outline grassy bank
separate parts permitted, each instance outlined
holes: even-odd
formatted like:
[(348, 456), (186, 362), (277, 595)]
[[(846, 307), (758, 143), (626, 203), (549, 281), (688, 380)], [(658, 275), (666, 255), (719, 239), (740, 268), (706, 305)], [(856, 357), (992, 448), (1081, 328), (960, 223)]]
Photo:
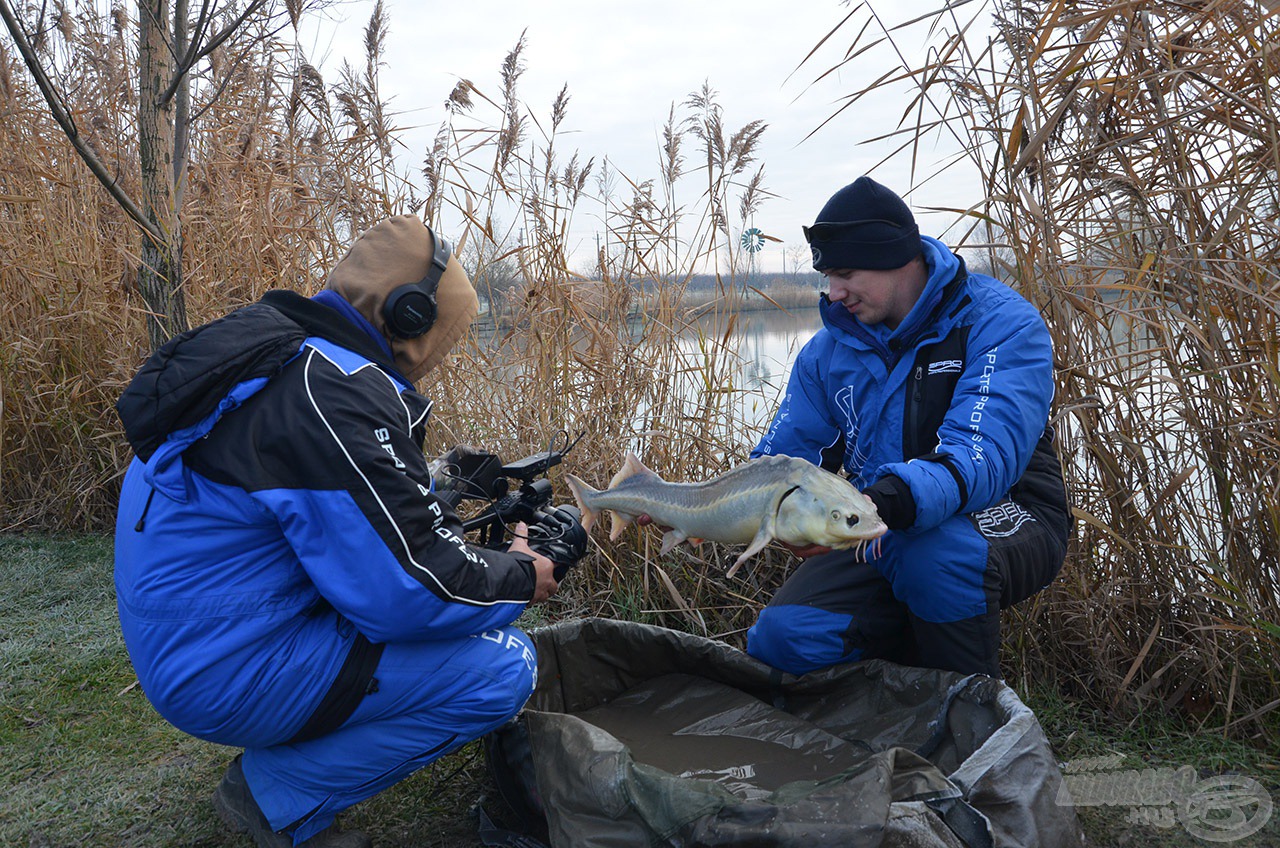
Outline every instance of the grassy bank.
[[(99, 536), (64, 537), (0, 536), (0, 632), (6, 634), (0, 650), (0, 746), (6, 753), (0, 764), (0, 845), (59, 848), (107, 846), (221, 848), (248, 844), (221, 828), (208, 799), (233, 750), (185, 737), (156, 715), (137, 686), (116, 624), (110, 538)], [(1119, 724), (1041, 687), (1021, 693), (1037, 712), (1060, 760), (1122, 754), (1120, 768), (1136, 770), (1191, 765), (1204, 777), (1222, 772), (1249, 775), (1280, 796), (1280, 757), (1210, 734), (1170, 718), (1148, 717)], [(436, 763), (390, 791), (347, 812), (342, 823), (367, 830), (379, 846), (478, 846), (470, 809), (491, 790), (478, 744)], [(1080, 807), (1081, 818), (1095, 845), (1204, 845), (1177, 826), (1166, 828), (1134, 822), (1128, 807)], [(1280, 845), (1279, 814), (1260, 833), (1232, 844), (1240, 848)], [(486, 799), (484, 808), (500, 818), (502, 805)], [(605, 567), (595, 559), (585, 569)]]
[[(223, 828), (208, 800), (234, 750), (194, 739), (170, 727), (151, 708), (137, 684), (116, 621), (110, 538), (100, 536), (46, 538), (0, 537), (0, 630), (5, 636), (0, 654), (0, 748), (6, 752), (0, 767), (0, 845), (57, 848), (104, 846), (219, 848), (249, 844)], [(381, 797), (356, 809), (344, 820), (351, 826), (364, 827), (384, 846), (465, 846), (475, 844), (468, 809), (486, 789), (480, 747), (474, 744), (428, 768)]]

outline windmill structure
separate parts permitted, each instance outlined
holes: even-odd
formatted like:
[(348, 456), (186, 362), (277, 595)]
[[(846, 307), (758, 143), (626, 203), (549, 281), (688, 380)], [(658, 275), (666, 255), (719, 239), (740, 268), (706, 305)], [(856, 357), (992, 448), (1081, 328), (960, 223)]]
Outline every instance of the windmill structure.
[(747, 252), (749, 261), (748, 276), (754, 275), (756, 271), (757, 254), (762, 250), (765, 242), (765, 234), (758, 228), (753, 226), (743, 230), (740, 241), (742, 249)]

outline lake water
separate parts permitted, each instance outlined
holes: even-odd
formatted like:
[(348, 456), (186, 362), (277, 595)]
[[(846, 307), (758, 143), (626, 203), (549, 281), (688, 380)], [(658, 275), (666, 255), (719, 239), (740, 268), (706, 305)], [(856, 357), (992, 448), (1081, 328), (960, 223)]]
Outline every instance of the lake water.
[[(748, 427), (761, 433), (771, 421), (795, 358), (801, 348), (823, 324), (816, 305), (788, 312), (778, 309), (770, 309), (742, 312), (736, 315), (733, 336), (739, 361), (735, 376), (737, 392), (735, 404), (739, 420)], [(697, 352), (699, 332), (711, 338), (722, 336), (724, 319), (704, 315), (683, 336), (681, 342), (689, 354)]]
[[(734, 426), (744, 428), (752, 445), (772, 420), (794, 359), (801, 348), (822, 325), (815, 298), (814, 305), (786, 311), (775, 307), (757, 310), (735, 312), (732, 317), (707, 313), (691, 321), (678, 336), (679, 359), (688, 365), (689, 372), (672, 377), (674, 389), (695, 407), (703, 384), (698, 371), (706, 360), (704, 352), (726, 336), (726, 327), (733, 321), (727, 344), (731, 356), (726, 357), (723, 350), (717, 352), (716, 359), (724, 366), (716, 369), (717, 388), (730, 392)], [(495, 345), (508, 343), (510, 336), (482, 322), (478, 325), (480, 346), (492, 349)], [(645, 318), (637, 316), (629, 326), (635, 341), (645, 332)], [(645, 408), (636, 409), (632, 429), (638, 432), (644, 430)], [(517, 365), (495, 366), (497, 372), (516, 375)]]

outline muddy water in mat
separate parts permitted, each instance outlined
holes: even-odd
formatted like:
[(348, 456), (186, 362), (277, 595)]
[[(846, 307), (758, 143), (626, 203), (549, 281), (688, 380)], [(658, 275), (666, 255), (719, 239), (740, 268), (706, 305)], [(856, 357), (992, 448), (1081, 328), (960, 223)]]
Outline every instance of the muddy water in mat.
[(676, 673), (649, 680), (630, 689), (607, 704), (575, 715), (607, 732), (628, 746), (635, 760), (681, 777), (715, 780), (745, 799), (761, 798), (789, 782), (827, 779), (859, 763), (868, 754), (862, 747), (847, 742), (739, 690), (701, 678)]

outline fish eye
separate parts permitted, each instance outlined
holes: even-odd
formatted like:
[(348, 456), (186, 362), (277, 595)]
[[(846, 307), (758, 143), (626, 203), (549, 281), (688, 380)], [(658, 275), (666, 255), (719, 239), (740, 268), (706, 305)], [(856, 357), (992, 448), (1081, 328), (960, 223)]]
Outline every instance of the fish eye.
[(840, 511), (834, 509), (831, 513), (831, 519), (834, 521), (839, 521), (841, 517)]

